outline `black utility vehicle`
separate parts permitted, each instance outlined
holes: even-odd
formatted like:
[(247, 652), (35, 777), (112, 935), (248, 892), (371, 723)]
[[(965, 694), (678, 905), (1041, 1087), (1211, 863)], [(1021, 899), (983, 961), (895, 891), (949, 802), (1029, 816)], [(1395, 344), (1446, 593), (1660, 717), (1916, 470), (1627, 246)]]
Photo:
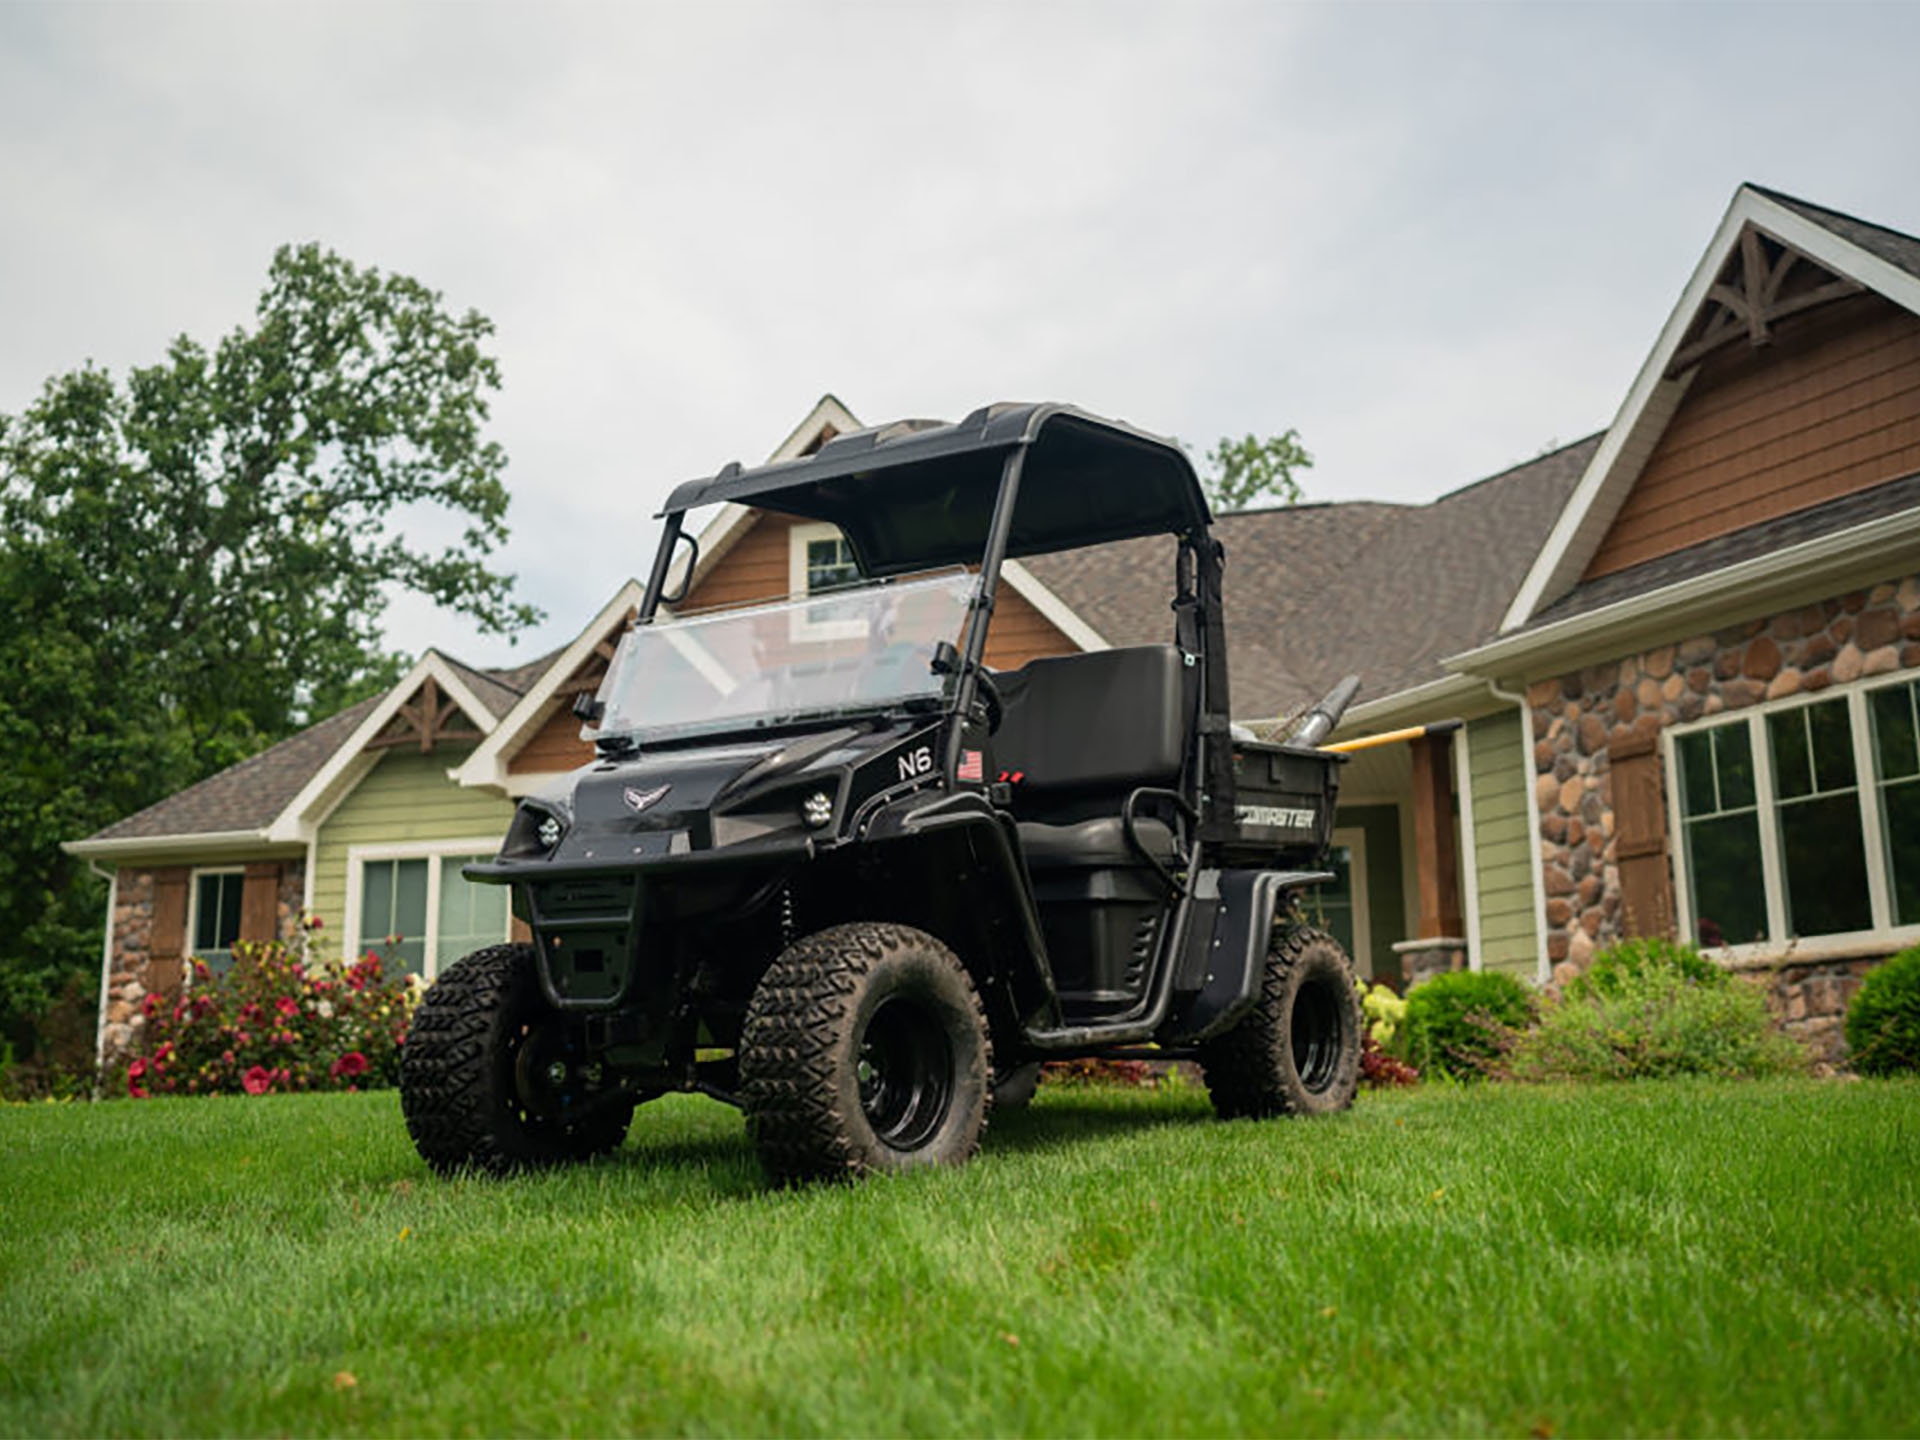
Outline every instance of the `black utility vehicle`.
[[(1322, 1113), (1349, 1105), (1356, 1086), (1361, 1023), (1349, 961), (1333, 939), (1300, 923), (1293, 901), (1300, 888), (1323, 880), (1340, 758), (1305, 743), (1257, 744), (1231, 732), (1219, 546), (1193, 469), (1177, 445), (1065, 406), (986, 407), (956, 425), (908, 423), (840, 436), (810, 457), (684, 484), (671, 495), (643, 603), (597, 694), (578, 706), (599, 754), (559, 792), (522, 802), (496, 860), (466, 868), (470, 879), (508, 885), (533, 943), (487, 947), (451, 966), (422, 1000), (402, 1054), (402, 1103), (412, 1139), (433, 1167), (501, 1170), (587, 1158), (620, 1144), (636, 1104), (672, 1090), (698, 1090), (740, 1106), (769, 1173), (780, 1180), (961, 1162), (977, 1148), (994, 1096), (1017, 1097), (1043, 1059), (1093, 1055), (1198, 1059), (1222, 1116)], [(981, 662), (1005, 559), (1155, 534), (1176, 536), (1167, 643), (1049, 658), (996, 674)], [(687, 513), (728, 501), (838, 525), (864, 578), (848, 588), (754, 608), (676, 615), (697, 558)], [(1345, 698), (1330, 698), (1308, 736), (1325, 734)]]

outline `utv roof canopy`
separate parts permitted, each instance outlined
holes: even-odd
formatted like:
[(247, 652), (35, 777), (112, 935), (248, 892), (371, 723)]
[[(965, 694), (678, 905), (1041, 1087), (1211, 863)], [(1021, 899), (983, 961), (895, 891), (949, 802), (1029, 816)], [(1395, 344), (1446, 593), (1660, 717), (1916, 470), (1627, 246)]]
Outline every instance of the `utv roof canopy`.
[(1025, 451), (1005, 555), (1016, 557), (1146, 535), (1189, 532), (1209, 524), (1209, 512), (1191, 464), (1177, 444), (1062, 404), (1003, 404), (981, 408), (956, 424), (910, 421), (835, 437), (810, 457), (743, 470), (736, 462), (711, 479), (687, 482), (674, 490), (660, 514), (665, 518), (711, 504), (734, 502), (835, 524), (848, 539), (866, 575), (879, 578), (942, 565), (981, 560), (1008, 459)]

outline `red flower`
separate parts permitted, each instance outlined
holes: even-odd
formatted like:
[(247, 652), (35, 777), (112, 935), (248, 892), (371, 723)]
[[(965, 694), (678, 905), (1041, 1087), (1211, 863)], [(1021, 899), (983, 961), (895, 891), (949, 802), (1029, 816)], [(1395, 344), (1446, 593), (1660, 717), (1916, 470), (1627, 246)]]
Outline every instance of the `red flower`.
[(145, 1074), (147, 1066), (144, 1058), (137, 1058), (129, 1065), (127, 1075), (129, 1097), (134, 1098), (148, 1098), (148, 1092), (137, 1082)]
[(243, 1090), (250, 1095), (260, 1095), (266, 1093), (272, 1086), (274, 1076), (264, 1067), (256, 1064), (242, 1076)]
[(150, 1018), (157, 1012), (161, 1003), (161, 997), (154, 993), (147, 993), (142, 1002), (143, 1014)]
[(363, 1075), (369, 1067), (369, 1063), (364, 1055), (357, 1051), (345, 1053), (334, 1061), (329, 1072), (334, 1079)]
[(299, 1008), (298, 1002), (290, 996), (283, 996), (276, 1003), (276, 1007), (281, 1015), (289, 1017), (297, 1015)]

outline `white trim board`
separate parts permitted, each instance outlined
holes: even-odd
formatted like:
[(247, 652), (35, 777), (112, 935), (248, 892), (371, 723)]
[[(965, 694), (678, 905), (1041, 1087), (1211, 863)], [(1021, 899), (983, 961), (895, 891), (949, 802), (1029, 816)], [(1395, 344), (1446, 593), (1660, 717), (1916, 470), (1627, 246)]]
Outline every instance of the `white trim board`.
[(306, 843), (315, 837), (322, 812), (329, 812), (366, 771), (349, 777), (355, 761), (429, 675), (454, 700), (486, 739), (498, 728), (495, 718), (437, 650), (429, 649), (363, 720), (266, 829), (266, 839), (286, 843)]
[(1573, 587), (1610, 527), (1690, 383), (1693, 372), (1674, 380), (1664, 378), (1668, 366), (1748, 224), (1846, 278), (1856, 281), (1915, 314), (1920, 314), (1920, 280), (1745, 184), (1737, 190), (1714, 235), (1631, 386), (1614, 421), (1536, 557), (1501, 623), (1502, 632), (1514, 630)]
[(644, 597), (644, 585), (629, 577), (510, 710), (497, 723), (478, 747), (450, 775), (460, 786), (509, 789), (509, 758), (552, 717), (556, 691), (574, 674), (629, 609), (636, 608)]

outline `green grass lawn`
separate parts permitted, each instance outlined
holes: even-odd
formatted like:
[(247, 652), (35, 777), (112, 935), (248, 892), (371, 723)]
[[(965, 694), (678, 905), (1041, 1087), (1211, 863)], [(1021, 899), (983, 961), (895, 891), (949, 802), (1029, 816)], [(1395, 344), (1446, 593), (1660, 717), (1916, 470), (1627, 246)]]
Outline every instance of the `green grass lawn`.
[(1215, 1123), (1200, 1092), (1044, 1091), (1030, 1113), (1000, 1117), (981, 1156), (966, 1170), (798, 1192), (766, 1191), (734, 1112), (677, 1096), (642, 1109), (625, 1150), (591, 1169), (505, 1181), (435, 1181), (411, 1152), (392, 1093), (7, 1108), (0, 1112), (0, 1425), (6, 1434), (607, 1433), (950, 1434), (1911, 1434), (1920, 1431), (1920, 1084), (1800, 1082), (1545, 1090), (1502, 1087), (1364, 1098), (1353, 1114), (1314, 1123)]

